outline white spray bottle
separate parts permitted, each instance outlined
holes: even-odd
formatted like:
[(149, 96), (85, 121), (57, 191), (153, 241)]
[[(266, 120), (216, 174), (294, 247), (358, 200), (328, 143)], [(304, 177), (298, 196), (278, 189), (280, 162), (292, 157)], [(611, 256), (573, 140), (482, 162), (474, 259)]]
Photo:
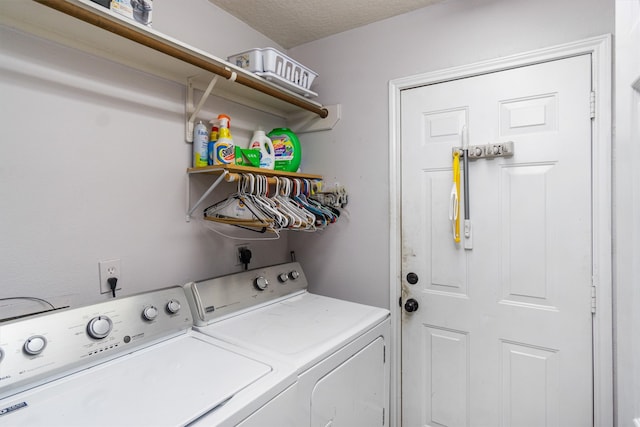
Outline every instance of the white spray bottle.
[(269, 169), (273, 170), (275, 166), (275, 151), (272, 142), (270, 138), (266, 136), (265, 132), (260, 128), (255, 131), (251, 139), (249, 146), (250, 149), (259, 149), (261, 154), (260, 161), (260, 168)]
[(207, 160), (207, 156), (208, 134), (206, 126), (200, 120), (194, 129), (193, 146), (193, 167), (204, 167), (208, 164)]

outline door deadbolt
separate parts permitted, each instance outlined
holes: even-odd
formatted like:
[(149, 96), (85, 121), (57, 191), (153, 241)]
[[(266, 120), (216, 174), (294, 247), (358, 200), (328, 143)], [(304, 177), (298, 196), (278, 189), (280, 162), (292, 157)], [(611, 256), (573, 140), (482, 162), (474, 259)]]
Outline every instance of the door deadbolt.
[(418, 275), (415, 273), (411, 272), (407, 274), (406, 278), (409, 284), (413, 285), (417, 283), (418, 281)]

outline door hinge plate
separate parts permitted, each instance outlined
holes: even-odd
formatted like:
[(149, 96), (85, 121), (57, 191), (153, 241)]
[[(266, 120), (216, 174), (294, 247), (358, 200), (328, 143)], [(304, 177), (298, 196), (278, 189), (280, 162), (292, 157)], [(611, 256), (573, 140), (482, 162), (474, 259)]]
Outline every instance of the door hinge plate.
[(596, 96), (595, 92), (592, 91), (590, 94), (590, 118), (593, 119), (596, 117)]
[(591, 313), (594, 314), (596, 313), (596, 288), (597, 287), (593, 286), (591, 288)]

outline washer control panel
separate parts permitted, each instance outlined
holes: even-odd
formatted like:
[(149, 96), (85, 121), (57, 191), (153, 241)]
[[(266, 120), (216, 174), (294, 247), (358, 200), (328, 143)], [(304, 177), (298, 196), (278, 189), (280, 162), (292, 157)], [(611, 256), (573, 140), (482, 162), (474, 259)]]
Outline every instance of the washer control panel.
[(0, 398), (13, 394), (21, 385), (30, 384), (83, 365), (96, 363), (172, 335), (178, 334), (192, 327), (193, 322), (183, 287), (172, 287), (83, 307), (62, 310), (0, 323)]
[(185, 285), (187, 295), (196, 326), (204, 326), (213, 320), (246, 308), (273, 300), (297, 292), (306, 290), (308, 282), (299, 263), (294, 262), (240, 272), (199, 282), (192, 282)]

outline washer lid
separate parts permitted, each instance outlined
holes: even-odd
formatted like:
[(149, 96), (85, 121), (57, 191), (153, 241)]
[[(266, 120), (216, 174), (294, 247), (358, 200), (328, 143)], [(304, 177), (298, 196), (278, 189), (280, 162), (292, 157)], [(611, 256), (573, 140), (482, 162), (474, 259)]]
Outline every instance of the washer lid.
[(350, 302), (304, 292), (269, 305), (263, 306), (247, 312), (212, 323), (208, 326), (195, 328), (202, 332), (225, 341), (257, 351), (267, 351), (269, 355), (281, 358), (294, 365), (301, 372), (379, 324), (389, 317), (389, 310)]
[[(272, 367), (219, 347), (191, 335), (183, 335), (178, 337), (43, 385), (0, 401), (0, 423), (10, 425), (49, 426), (114, 426), (118, 425), (141, 426), (168, 426), (185, 425), (229, 400), (238, 392), (270, 372)], [(3, 413), (6, 408), (15, 408)]]

